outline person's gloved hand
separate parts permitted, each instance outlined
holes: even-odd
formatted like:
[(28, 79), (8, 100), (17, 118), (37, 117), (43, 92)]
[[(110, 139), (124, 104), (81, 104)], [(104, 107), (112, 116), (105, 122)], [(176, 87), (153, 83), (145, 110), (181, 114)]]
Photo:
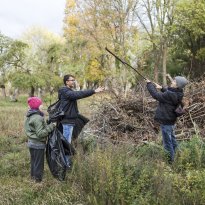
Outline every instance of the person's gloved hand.
[(173, 80), (173, 79), (170, 74), (166, 74), (166, 76), (170, 81), (171, 83)]
[(153, 84), (155, 85), (157, 89), (162, 89), (162, 86), (156, 83)]
[[(152, 82), (154, 84), (157, 89), (162, 89), (162, 86), (154, 82)], [(148, 83), (150, 83), (151, 81), (148, 79), (144, 80)]]
[(144, 80), (148, 83), (152, 82), (148, 79)]
[(104, 91), (104, 87), (97, 87), (99, 88), (95, 89), (95, 93), (103, 92)]

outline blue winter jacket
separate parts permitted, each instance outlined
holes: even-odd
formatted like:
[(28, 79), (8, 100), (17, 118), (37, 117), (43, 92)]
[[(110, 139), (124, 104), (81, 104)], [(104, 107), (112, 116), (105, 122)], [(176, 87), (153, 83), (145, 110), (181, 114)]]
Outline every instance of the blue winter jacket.
[(154, 119), (161, 124), (167, 125), (171, 125), (175, 124), (177, 117), (175, 111), (176, 108), (178, 104), (182, 102), (183, 94), (183, 90), (179, 88), (172, 88), (170, 87), (166, 89), (164, 88), (160, 91), (158, 91), (153, 83), (149, 82), (148, 84), (147, 82), (147, 88), (153, 98), (157, 100), (159, 102), (156, 110)]
[(63, 87), (61, 87), (58, 92), (58, 97), (61, 101), (61, 105), (65, 114), (61, 122), (64, 123), (75, 123), (75, 120), (78, 116), (79, 112), (77, 104), (77, 100), (80, 99), (88, 97), (94, 94), (95, 92), (95, 91), (91, 89), (87, 90), (79, 91), (73, 91), (72, 89), (65, 86)]

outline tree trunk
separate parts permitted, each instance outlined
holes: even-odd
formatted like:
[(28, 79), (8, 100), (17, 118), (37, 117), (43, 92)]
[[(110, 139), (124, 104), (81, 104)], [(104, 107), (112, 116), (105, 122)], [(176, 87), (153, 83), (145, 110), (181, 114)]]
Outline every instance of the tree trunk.
[(35, 92), (35, 89), (32, 85), (31, 87), (30, 90), (31, 88), (29, 95), (29, 97), (33, 97)]
[(2, 95), (5, 99), (6, 98), (6, 94), (5, 85), (1, 85), (0, 87), (2, 88)]
[(163, 64), (162, 73), (163, 77), (162, 75), (163, 81), (163, 85), (166, 85), (167, 83), (166, 76), (167, 70), (166, 72), (167, 68), (166, 70), (167, 55), (167, 46), (168, 45), (164, 44), (163, 51)]
[(19, 89), (17, 88), (15, 88), (14, 91), (10, 96), (10, 100), (13, 102), (17, 102), (18, 101), (17, 97), (18, 99), (18, 93)]
[(155, 63), (154, 66), (154, 80), (157, 84), (159, 81), (159, 66), (160, 56), (157, 50), (157, 48), (155, 44), (153, 44), (153, 50)]
[(83, 89), (87, 89), (87, 83), (85, 79), (84, 77), (82, 89), (85, 90)]
[(158, 73), (159, 75), (158, 68), (158, 62), (155, 62), (154, 69), (154, 79), (157, 84), (159, 82)]
[(38, 88), (38, 97), (41, 98), (42, 98), (42, 89), (40, 88)]
[(125, 90), (124, 94), (125, 92), (124, 96), (126, 99), (129, 89), (130, 91), (131, 86), (132, 86), (130, 82), (127, 80), (125, 88)]

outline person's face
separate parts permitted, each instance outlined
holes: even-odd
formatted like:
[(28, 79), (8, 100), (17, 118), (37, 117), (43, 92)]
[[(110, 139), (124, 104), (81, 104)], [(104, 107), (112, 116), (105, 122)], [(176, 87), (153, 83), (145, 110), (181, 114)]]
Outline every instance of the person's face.
[(174, 81), (171, 81), (171, 83), (170, 87), (177, 88), (176, 80), (172, 80)]
[(75, 79), (73, 77), (69, 77), (69, 78), (66, 82), (66, 86), (69, 86), (67, 87), (73, 88), (75, 85)]

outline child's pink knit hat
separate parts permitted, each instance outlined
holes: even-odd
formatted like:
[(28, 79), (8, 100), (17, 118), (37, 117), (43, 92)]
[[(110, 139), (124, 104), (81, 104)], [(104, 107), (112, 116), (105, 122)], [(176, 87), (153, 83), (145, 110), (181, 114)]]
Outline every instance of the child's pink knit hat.
[(30, 108), (33, 109), (39, 109), (39, 107), (42, 103), (42, 100), (40, 98), (36, 97), (29, 97), (27, 101)]

